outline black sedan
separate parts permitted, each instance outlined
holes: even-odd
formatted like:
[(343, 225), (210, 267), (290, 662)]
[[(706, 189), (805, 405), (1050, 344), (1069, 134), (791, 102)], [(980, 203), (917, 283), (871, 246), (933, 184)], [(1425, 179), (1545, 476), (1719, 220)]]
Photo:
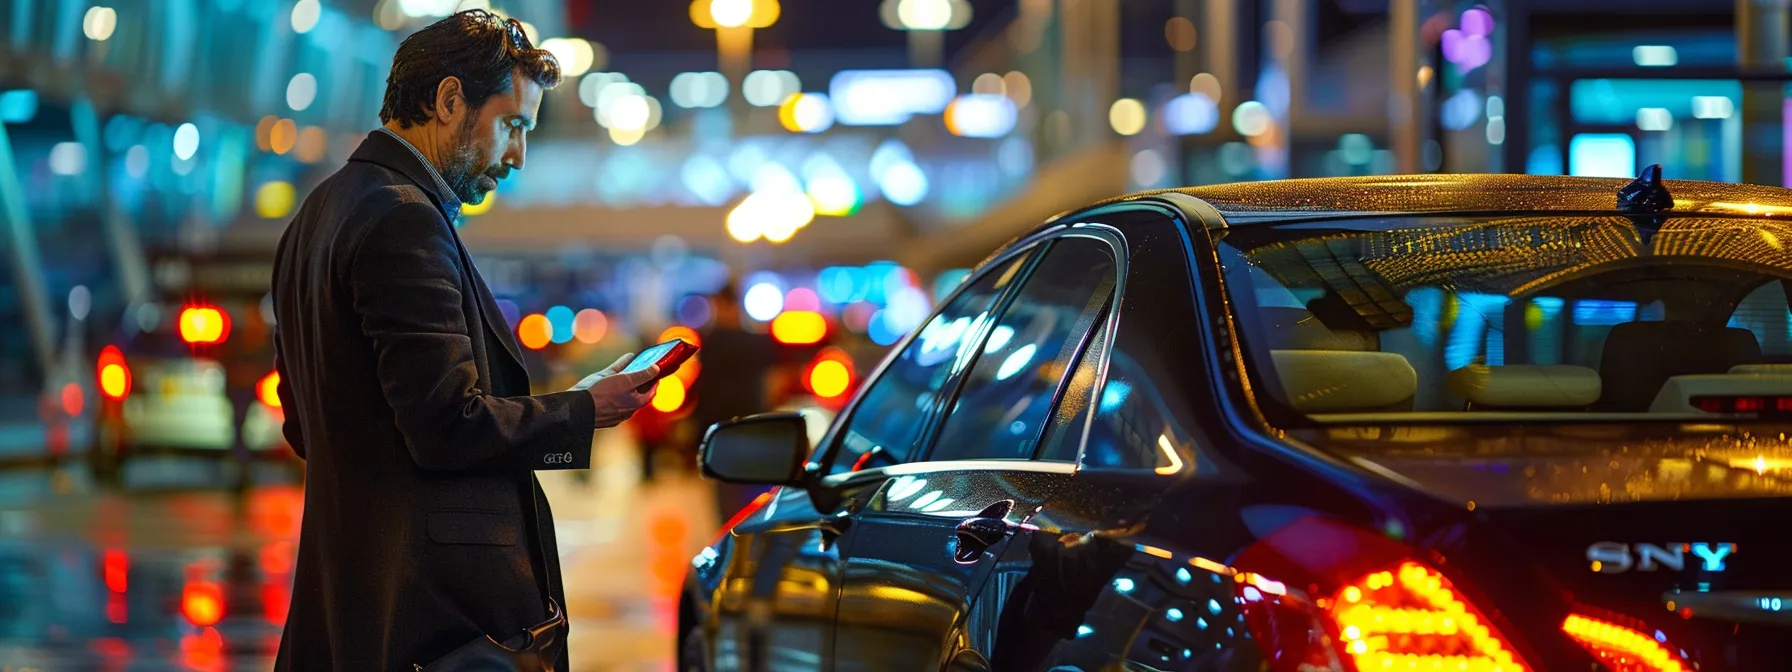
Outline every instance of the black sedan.
[(1420, 176), (1305, 180), (1195, 188), (1136, 195), (1066, 214), (1005, 247), (974, 271), (922, 328), (899, 344), (815, 447), (793, 415), (753, 416), (711, 428), (702, 467), (713, 479), (777, 485), (695, 558), (680, 604), (680, 665), (687, 670), (1343, 670), (1711, 672), (1792, 668), (1792, 548), (1785, 539), (1792, 494), (1792, 190), (1667, 180), (1653, 168), (1636, 181), (1526, 176)]

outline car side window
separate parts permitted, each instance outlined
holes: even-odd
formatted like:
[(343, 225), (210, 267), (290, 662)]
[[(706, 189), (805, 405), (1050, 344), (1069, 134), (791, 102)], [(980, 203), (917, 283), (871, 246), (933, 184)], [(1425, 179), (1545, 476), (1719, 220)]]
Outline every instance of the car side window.
[[(1092, 402), (1100, 376), (1100, 368), (1108, 347), (1111, 322), (1105, 316), (1098, 330), (1089, 340), (1089, 344), (1079, 358), (1064, 395), (1053, 414), (1053, 418), (1041, 443), (1042, 447), (1037, 456), (1039, 460), (1072, 462), (1076, 461), (1091, 414), (1098, 404)], [(1112, 392), (1103, 394), (1102, 404), (1118, 404)]]
[(946, 416), (930, 460), (1031, 458), (1050, 416), (1051, 408), (1097, 320), (1105, 314), (1116, 284), (1116, 261), (1111, 247), (1104, 240), (1077, 236), (1060, 239), (1051, 246), (995, 324), (964, 381), (950, 413)]
[(872, 381), (841, 432), (841, 445), (829, 468), (830, 475), (913, 460), (922, 432), (944, 386), (967, 365), (977, 345), (983, 344), (983, 334), (997, 299), (1009, 287), (1032, 253), (1028, 251), (994, 266), (971, 282), (942, 308), (889, 364), (878, 378)]

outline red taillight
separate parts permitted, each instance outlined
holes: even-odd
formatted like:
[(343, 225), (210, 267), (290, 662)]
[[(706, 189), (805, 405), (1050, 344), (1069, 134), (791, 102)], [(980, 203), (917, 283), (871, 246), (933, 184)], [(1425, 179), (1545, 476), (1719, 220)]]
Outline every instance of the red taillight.
[(1688, 667), (1681, 658), (1661, 642), (1638, 630), (1595, 618), (1575, 614), (1569, 616), (1562, 625), (1562, 631), (1577, 643), (1600, 660), (1603, 667), (1612, 672), (1686, 672)]
[(266, 375), (257, 383), (257, 394), (262, 403), (271, 408), (281, 408), (281, 403), (278, 394), (278, 385), (281, 380), (277, 371)]
[(132, 378), (131, 373), (120, 350), (115, 346), (108, 346), (101, 351), (97, 363), (98, 381), (101, 392), (109, 399), (120, 400), (127, 396), (130, 390)]
[(230, 321), (228, 313), (214, 306), (200, 304), (186, 307), (180, 312), (178, 323), (180, 335), (185, 342), (196, 345), (208, 345), (222, 343), (229, 337)]
[(224, 608), (222, 589), (218, 584), (207, 581), (189, 581), (183, 590), (181, 608), (182, 613), (190, 623), (201, 628), (215, 625), (222, 619)]
[[(1530, 672), (1513, 640), (1499, 630), (1500, 625), (1473, 605), (1471, 592), (1454, 584), (1430, 563), (1418, 560), (1420, 551), (1387, 536), (1334, 519), (1302, 515), (1284, 523), (1239, 554), (1229, 572), (1236, 572), (1238, 597), (1246, 621), (1262, 647), (1276, 653), (1268, 668), (1276, 672), (1295, 672), (1314, 669), (1378, 672), (1385, 670), (1439, 670), (1485, 672)], [(1283, 591), (1265, 588), (1265, 581), (1272, 587), (1292, 586)]]
[(1448, 579), (1426, 566), (1408, 560), (1393, 569), (1372, 573), (1335, 592), (1328, 612), (1336, 626), (1345, 652), (1362, 672), (1389, 669), (1462, 670), (1473, 672), (1527, 672), (1530, 668), (1517, 658), (1510, 643), (1455, 591)]

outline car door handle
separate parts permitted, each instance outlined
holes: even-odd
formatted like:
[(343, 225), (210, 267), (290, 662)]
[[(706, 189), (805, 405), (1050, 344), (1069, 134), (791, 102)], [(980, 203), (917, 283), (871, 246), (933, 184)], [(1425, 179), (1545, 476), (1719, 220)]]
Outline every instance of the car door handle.
[(956, 547), (954, 551), (954, 561), (963, 564), (975, 563), (983, 553), (1005, 539), (1011, 526), (1003, 518), (978, 516), (963, 520), (956, 527)]

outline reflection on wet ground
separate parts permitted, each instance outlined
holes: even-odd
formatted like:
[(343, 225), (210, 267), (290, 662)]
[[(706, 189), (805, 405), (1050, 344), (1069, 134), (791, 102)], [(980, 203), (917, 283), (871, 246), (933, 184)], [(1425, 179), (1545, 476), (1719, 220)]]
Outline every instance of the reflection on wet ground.
[[(125, 486), (100, 485), (82, 468), (0, 471), (0, 669), (137, 671), (142, 670), (269, 670), (285, 618), (302, 507), (302, 489), (291, 476), (263, 473), (260, 485), (240, 495), (217, 487), (215, 464), (171, 461), (154, 467), (158, 474), (151, 486), (128, 480)], [(663, 479), (651, 485), (639, 484), (635, 452), (623, 437), (601, 440), (593, 471), (543, 473), (542, 480), (556, 513), (572, 626), (573, 670), (670, 670), (676, 614), (675, 592), (691, 557), (715, 529), (710, 488), (693, 477)]]

